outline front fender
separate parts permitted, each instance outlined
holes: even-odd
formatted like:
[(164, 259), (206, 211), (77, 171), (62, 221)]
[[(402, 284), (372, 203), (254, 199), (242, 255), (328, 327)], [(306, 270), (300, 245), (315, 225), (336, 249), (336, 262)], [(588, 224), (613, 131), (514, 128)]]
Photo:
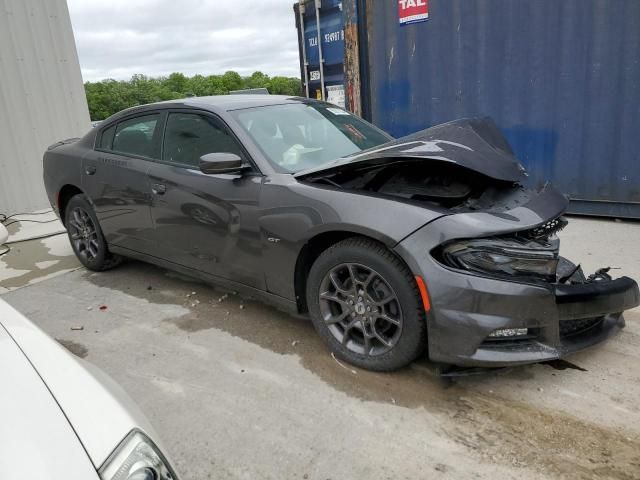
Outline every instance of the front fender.
[(260, 230), (264, 241), (264, 268), (268, 290), (290, 300), (295, 300), (295, 264), (305, 244), (318, 235), (330, 232), (348, 232), (373, 238), (392, 248), (403, 239), (426, 224), (444, 215), (443, 211), (361, 192), (344, 191), (336, 188), (300, 183), (288, 176), (288, 181), (282, 179), (282, 183), (272, 182), (265, 183), (261, 196)]

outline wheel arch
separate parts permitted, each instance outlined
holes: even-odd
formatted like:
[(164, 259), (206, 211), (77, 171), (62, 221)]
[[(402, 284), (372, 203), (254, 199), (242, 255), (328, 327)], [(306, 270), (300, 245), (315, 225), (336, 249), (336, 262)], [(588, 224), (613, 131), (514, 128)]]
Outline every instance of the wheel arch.
[(66, 228), (65, 222), (65, 218), (66, 208), (68, 204), (72, 197), (78, 194), (85, 194), (80, 188), (75, 185), (71, 184), (66, 184), (58, 191), (57, 202), (58, 210), (61, 221)]
[(309, 237), (300, 250), (296, 261), (294, 273), (294, 281), (295, 295), (298, 311), (302, 314), (308, 313), (308, 308), (306, 300), (306, 288), (308, 276), (311, 267), (318, 257), (326, 250), (335, 244), (348, 238), (355, 237), (365, 238), (383, 245), (393, 254), (399, 258), (406, 265), (405, 260), (401, 258), (393, 248), (398, 243), (386, 235), (375, 232), (359, 229), (348, 229), (342, 228), (338, 229), (325, 230), (318, 232)]

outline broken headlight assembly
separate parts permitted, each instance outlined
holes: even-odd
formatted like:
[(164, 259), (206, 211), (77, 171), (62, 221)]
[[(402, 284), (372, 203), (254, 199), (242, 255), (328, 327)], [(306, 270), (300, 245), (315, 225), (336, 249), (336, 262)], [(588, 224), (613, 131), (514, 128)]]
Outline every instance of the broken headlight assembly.
[(555, 237), (544, 240), (537, 240), (513, 238), (493, 238), (458, 241), (445, 245), (441, 252), (441, 256), (444, 263), (452, 267), (491, 276), (518, 278), (551, 282), (555, 282), (558, 263), (559, 240)]
[(177, 477), (166, 459), (155, 444), (142, 432), (134, 430), (124, 439), (103, 465), (99, 472), (102, 480), (177, 480)]

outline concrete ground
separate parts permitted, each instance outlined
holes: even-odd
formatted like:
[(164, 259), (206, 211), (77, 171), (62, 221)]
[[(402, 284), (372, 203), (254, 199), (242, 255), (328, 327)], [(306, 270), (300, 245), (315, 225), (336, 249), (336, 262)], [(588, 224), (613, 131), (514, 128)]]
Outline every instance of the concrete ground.
[[(298, 320), (258, 302), (207, 286), (149, 265), (131, 261), (112, 271), (98, 274), (79, 269), (64, 236), (11, 245), (13, 250), (0, 258), (0, 294), (6, 300), (76, 354), (104, 369), (138, 402), (165, 441), (183, 479), (313, 479), (580, 478), (640, 479), (640, 310), (627, 313), (627, 329), (607, 343), (570, 357), (567, 362), (530, 366), (449, 381), (433, 377), (430, 363), (423, 359), (406, 369), (390, 374), (370, 373), (336, 362), (320, 342), (308, 321)], [(574, 218), (561, 234), (563, 255), (581, 262), (587, 272), (609, 265), (621, 267), (613, 273), (640, 278), (640, 223)]]

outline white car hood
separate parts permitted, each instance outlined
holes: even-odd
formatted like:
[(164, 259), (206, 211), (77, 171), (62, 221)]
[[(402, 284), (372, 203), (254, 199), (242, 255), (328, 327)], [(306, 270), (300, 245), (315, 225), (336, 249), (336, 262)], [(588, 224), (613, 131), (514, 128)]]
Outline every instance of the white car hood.
[[(134, 428), (140, 429), (152, 438), (157, 436), (139, 409), (119, 386), (98, 369), (78, 360), (23, 316), (0, 299), (0, 331), (6, 335), (0, 338), (2, 354), (14, 357), (0, 362), (0, 381), (3, 389), (0, 402), (1, 406), (22, 408), (22, 418), (15, 417), (12, 421), (17, 429), (24, 421), (24, 437), (36, 437), (44, 435), (62, 435), (65, 429), (54, 423), (66, 418), (80, 440), (95, 469), (99, 468), (125, 436)], [(48, 454), (71, 455), (72, 448), (61, 440), (45, 445), (33, 445), (34, 449), (30, 452), (13, 438), (13, 445), (25, 458), (23, 465), (29, 472), (28, 478), (75, 478), (68, 475), (58, 477), (50, 473), (42, 476), (34, 475), (29, 469), (33, 456)], [(57, 417), (50, 412), (35, 423), (28, 419), (34, 404), (43, 409), (53, 402), (59, 405)], [(40, 391), (36, 394), (37, 386), (34, 380), (24, 373), (24, 378), (12, 372), (14, 363), (24, 370), (26, 365), (31, 371), (30, 377), (40, 375)], [(3, 438), (7, 431), (3, 424), (0, 433), (0, 450), (5, 449), (9, 439)], [(0, 423), (5, 421), (6, 411), (4, 407), (0, 411)], [(11, 385), (17, 395), (7, 395), (7, 385)], [(5, 476), (0, 466), (0, 478), (20, 478), (13, 475)], [(8, 347), (10, 341), (9, 334), (15, 342), (13, 350)], [(21, 349), (24, 354), (20, 360), (16, 355)], [(65, 415), (60, 417), (60, 408)], [(12, 368), (3, 368), (9, 364)], [(4, 459), (4, 450), (0, 457)]]
[(0, 384), (3, 388), (0, 397), (0, 479), (29, 480), (40, 478), (79, 480), (98, 479), (97, 472), (63, 413), (30, 363), (3, 327), (0, 325)]

